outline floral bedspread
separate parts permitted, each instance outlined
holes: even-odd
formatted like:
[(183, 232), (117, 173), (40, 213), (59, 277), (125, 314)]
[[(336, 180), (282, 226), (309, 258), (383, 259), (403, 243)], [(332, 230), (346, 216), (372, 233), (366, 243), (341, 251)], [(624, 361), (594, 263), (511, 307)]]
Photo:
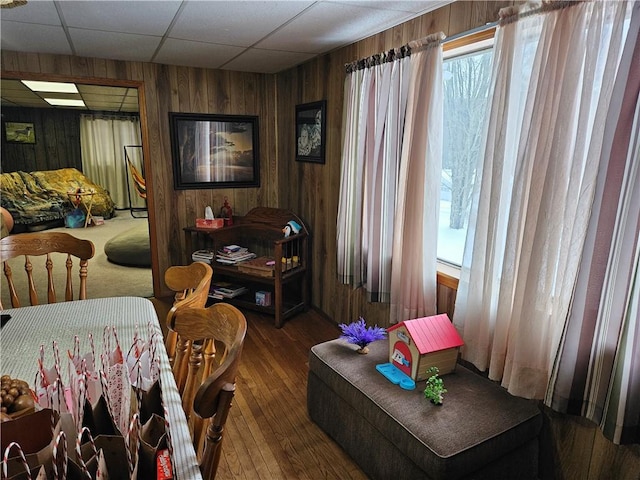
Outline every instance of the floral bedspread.
[(65, 168), (57, 170), (30, 172), (20, 171), (0, 174), (0, 204), (10, 212), (16, 225), (33, 225), (46, 222), (64, 219), (66, 213), (76, 208), (71, 202), (67, 193), (81, 188), (87, 191), (94, 191), (93, 202), (91, 214), (111, 218), (115, 211), (115, 206), (108, 191), (91, 181), (78, 170), (74, 168)]

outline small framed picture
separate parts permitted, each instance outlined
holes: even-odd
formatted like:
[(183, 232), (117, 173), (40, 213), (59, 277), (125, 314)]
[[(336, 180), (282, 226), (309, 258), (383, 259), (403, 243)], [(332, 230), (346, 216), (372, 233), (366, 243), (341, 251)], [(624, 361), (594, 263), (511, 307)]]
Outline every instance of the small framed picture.
[(325, 164), (326, 115), (326, 100), (298, 105), (296, 107), (296, 161), (307, 162)]
[(5, 140), (10, 143), (33, 144), (37, 143), (36, 142), (34, 123), (9, 122), (5, 122)]

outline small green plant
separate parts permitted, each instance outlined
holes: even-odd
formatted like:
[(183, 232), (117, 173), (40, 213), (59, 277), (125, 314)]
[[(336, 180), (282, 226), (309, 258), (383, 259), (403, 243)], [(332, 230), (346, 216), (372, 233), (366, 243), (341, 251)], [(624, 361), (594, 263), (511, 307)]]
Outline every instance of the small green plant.
[(431, 375), (427, 379), (426, 383), (426, 387), (424, 391), (425, 398), (429, 399), (433, 403), (437, 405), (442, 405), (443, 401), (443, 394), (448, 391), (444, 388), (443, 380), (438, 376), (439, 370), (437, 367), (433, 366), (427, 370), (427, 374)]

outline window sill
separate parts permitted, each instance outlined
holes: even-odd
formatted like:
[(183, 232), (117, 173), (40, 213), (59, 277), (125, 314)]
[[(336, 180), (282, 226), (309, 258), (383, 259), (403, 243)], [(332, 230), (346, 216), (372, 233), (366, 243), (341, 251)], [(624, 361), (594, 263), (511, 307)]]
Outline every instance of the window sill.
[(460, 273), (460, 267), (453, 266), (442, 262), (437, 261), (437, 284), (442, 285), (451, 289), (457, 290), (459, 281)]

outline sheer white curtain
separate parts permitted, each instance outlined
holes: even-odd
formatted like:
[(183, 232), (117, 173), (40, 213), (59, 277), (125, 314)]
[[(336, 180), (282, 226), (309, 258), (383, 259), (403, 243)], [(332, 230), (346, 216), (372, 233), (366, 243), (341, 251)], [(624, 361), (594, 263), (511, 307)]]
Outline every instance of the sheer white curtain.
[[(93, 181), (108, 190), (118, 209), (129, 208), (129, 203), (127, 189), (127, 178), (128, 172), (124, 157), (124, 145), (141, 145), (141, 135), (139, 118), (130, 116), (80, 115), (80, 136), (83, 173)], [(132, 195), (136, 194), (132, 186)]]
[(443, 89), (442, 68), (443, 60), (441, 43), (445, 34), (435, 34), (426, 38), (419, 52), (411, 55), (411, 74), (403, 141), (397, 204), (395, 215), (391, 293), (391, 323), (413, 318), (417, 318), (437, 313), (436, 298), (436, 258), (442, 160), (443, 126)]
[(344, 129), (340, 196), (337, 227), (337, 271), (343, 282), (357, 287), (364, 286), (370, 301), (393, 302), (391, 322), (409, 318), (413, 312), (435, 313), (435, 240), (428, 241), (437, 224), (437, 202), (425, 204), (433, 196), (438, 197), (441, 160), (441, 143), (442, 113), (442, 33), (411, 44), (412, 56), (385, 62), (350, 72), (345, 80)]
[(640, 131), (640, 3), (636, 3), (609, 110), (609, 117), (604, 134), (605, 140), (597, 179), (596, 192), (571, 309), (563, 334), (545, 402), (554, 409), (566, 413), (583, 415), (600, 425), (606, 437), (617, 443), (640, 443)]
[(466, 341), (463, 356), (482, 370), (488, 369), (490, 378), (501, 382), (513, 394), (529, 398), (543, 398), (575, 283), (593, 196), (609, 102), (621, 53), (624, 20), (627, 9), (625, 2), (586, 2), (557, 10), (518, 18), (513, 8), (501, 10), (501, 23), (496, 35), (491, 103), (481, 185), (476, 192), (458, 292), (454, 321)]

